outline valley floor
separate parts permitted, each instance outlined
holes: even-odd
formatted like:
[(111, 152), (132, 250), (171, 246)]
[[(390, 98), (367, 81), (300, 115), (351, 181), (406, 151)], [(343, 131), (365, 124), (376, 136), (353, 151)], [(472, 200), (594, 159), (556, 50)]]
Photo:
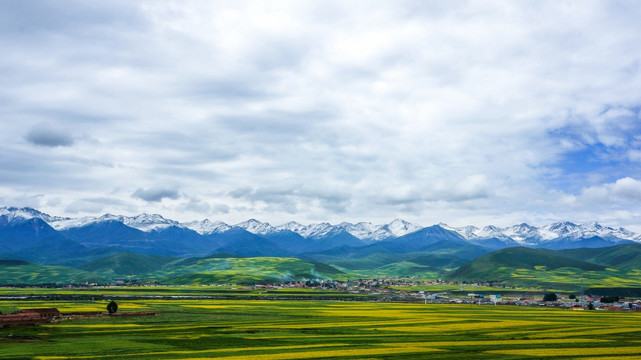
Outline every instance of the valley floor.
[[(421, 358), (440, 359), (530, 359), (534, 358), (577, 359), (641, 359), (641, 313), (628, 312), (580, 311), (531, 307), (389, 303), (325, 301), (295, 301), (197, 300), (175, 299), (118, 300), (119, 312), (154, 311), (160, 315), (147, 317), (107, 317), (70, 320), (42, 325), (0, 329), (0, 359), (169, 359), (317, 359), (328, 358), (351, 359), (370, 358), (393, 359)], [(28, 308), (55, 307), (64, 313), (105, 311), (107, 301), (38, 300), (29, 301), (15, 299), (0, 301), (0, 311), (5, 313)]]

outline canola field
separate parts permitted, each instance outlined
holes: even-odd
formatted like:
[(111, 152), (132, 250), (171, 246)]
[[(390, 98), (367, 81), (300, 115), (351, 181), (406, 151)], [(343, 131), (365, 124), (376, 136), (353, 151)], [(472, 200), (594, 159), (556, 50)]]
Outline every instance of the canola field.
[[(119, 302), (119, 311), (156, 311), (160, 315), (149, 317), (109, 317), (71, 320), (36, 326), (0, 329), (0, 359), (7, 359), (223, 359), (422, 359), (619, 359), (641, 359), (641, 313), (618, 313), (602, 311), (576, 311), (533, 307), (350, 302), (304, 301), (124, 300)], [(1, 301), (0, 309), (3, 313), (27, 308), (56, 307), (63, 312), (104, 310), (107, 302), (56, 301)]]

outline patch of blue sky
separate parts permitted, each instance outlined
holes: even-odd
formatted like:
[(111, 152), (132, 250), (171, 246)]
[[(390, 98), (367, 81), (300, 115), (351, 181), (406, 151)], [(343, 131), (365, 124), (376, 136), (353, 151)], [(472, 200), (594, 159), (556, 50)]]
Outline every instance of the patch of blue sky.
[(580, 193), (582, 189), (599, 184), (612, 183), (621, 178), (628, 177), (637, 179), (641, 178), (641, 168), (638, 162), (631, 162), (627, 157), (621, 156), (601, 156), (603, 145), (598, 145), (590, 146), (580, 151), (576, 151), (565, 154), (555, 165), (558, 175), (547, 179), (551, 186), (558, 190), (576, 195)]
[[(559, 142), (567, 150), (548, 165), (556, 170), (546, 181), (555, 189), (574, 194), (578, 194), (583, 188), (599, 184), (610, 183), (625, 177), (641, 178), (641, 162), (631, 159), (630, 152), (641, 150), (641, 122), (638, 117), (639, 107), (627, 109), (619, 114), (623, 116), (616, 116), (599, 123), (582, 122), (553, 131), (549, 134)], [(603, 111), (602, 115), (610, 114), (613, 109), (609, 108)]]

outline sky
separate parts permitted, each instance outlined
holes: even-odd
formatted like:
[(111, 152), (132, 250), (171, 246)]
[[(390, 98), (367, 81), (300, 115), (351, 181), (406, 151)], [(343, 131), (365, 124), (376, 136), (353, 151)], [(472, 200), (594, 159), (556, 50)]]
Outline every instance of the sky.
[(302, 223), (367, 221), (381, 224), (400, 218), (426, 226), (442, 222), (455, 226), (511, 225), (524, 222), (539, 226), (557, 221), (592, 222), (641, 232), (641, 4), (637, 1), (365, 1), (11, 1), (0, 1), (0, 206), (29, 206), (53, 215), (77, 217), (116, 214), (156, 213), (180, 221), (207, 219), (236, 223), (252, 218), (278, 225), (292, 220)]

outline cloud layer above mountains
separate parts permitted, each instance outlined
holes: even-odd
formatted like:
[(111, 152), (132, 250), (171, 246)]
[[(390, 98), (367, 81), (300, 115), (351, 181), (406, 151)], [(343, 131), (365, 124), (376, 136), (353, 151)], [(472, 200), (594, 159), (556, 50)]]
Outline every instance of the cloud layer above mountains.
[(361, 221), (387, 222), (396, 217), (420, 223), (481, 224), (545, 223), (558, 220), (594, 221), (641, 230), (641, 117), (641, 5), (634, 1), (505, 2), (431, 1), (279, 1), (273, 2), (149, 1), (66, 1), (0, 2), (1, 46), (0, 110), (3, 120), (0, 153), (0, 203), (9, 206), (32, 206), (53, 214), (156, 212), (177, 219), (211, 218), (233, 223), (253, 218), (271, 222)]

